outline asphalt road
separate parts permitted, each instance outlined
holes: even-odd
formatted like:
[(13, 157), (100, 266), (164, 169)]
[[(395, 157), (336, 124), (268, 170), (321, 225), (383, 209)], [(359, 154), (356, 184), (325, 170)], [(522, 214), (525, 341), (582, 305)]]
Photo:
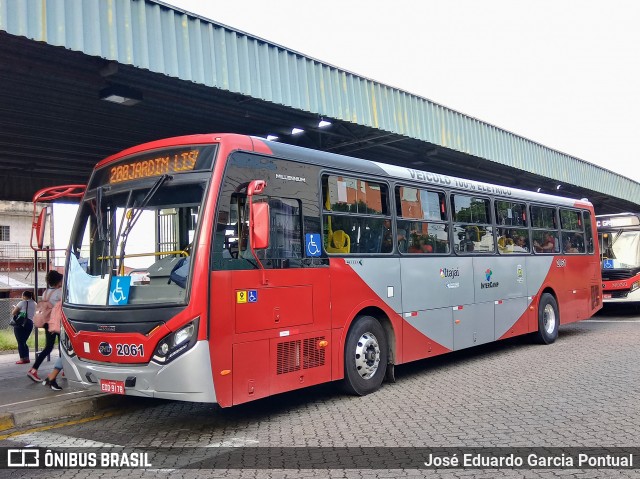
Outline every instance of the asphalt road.
[[(571, 452), (603, 448), (622, 448), (640, 446), (640, 314), (632, 309), (609, 308), (592, 319), (562, 327), (556, 344), (543, 347), (518, 338), (396, 367), (397, 383), (384, 385), (380, 391), (365, 397), (344, 396), (334, 384), (318, 386), (227, 409), (209, 405), (163, 401), (132, 401), (131, 408), (93, 420), (25, 431), (9, 437), (0, 437), (1, 447), (86, 448), (78, 451), (125, 451), (127, 460), (146, 460), (151, 466), (118, 469), (66, 468), (54, 470), (28, 469), (0, 470), (0, 477), (50, 478), (119, 477), (145, 478), (206, 477), (276, 478), (460, 477), (480, 478), (503, 477), (640, 477), (640, 454), (634, 457), (636, 469), (592, 469), (569, 464), (543, 468), (421, 468), (424, 448), (448, 448), (443, 455), (451, 457), (454, 448), (507, 448), (491, 450), (498, 454), (509, 454), (520, 449), (564, 461)], [(220, 461), (230, 450), (247, 455), (227, 458), (230, 469), (220, 469)], [(326, 469), (326, 465), (342, 459), (353, 465), (347, 469)]]

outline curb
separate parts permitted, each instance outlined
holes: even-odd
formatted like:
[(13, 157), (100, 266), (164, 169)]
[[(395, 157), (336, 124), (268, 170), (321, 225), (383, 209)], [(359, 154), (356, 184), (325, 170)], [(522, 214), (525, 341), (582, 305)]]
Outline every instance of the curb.
[(4, 431), (15, 427), (14, 419), (13, 418), (13, 414), (8, 414), (4, 413), (6, 414), (0, 414), (0, 431)]
[(98, 411), (118, 406), (123, 402), (123, 397), (115, 395), (103, 393), (96, 393), (88, 396), (25, 408), (8, 413), (0, 414), (0, 431), (27, 426), (42, 425), (43, 423), (57, 421), (66, 419), (92, 416)]

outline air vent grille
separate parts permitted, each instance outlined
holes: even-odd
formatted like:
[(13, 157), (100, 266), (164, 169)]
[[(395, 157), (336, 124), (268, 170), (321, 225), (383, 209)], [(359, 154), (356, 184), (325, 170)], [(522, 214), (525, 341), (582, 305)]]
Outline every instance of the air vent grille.
[(301, 341), (290, 341), (277, 344), (277, 375), (284, 374), (300, 370), (300, 357)]
[(303, 368), (308, 369), (323, 366), (325, 362), (325, 348), (318, 346), (318, 343), (324, 339), (324, 337), (315, 337), (315, 338), (304, 339), (304, 355)]
[(277, 345), (277, 374), (280, 375), (298, 371), (302, 369), (309, 369), (324, 366), (326, 353), (324, 348), (319, 346), (320, 341), (324, 341), (325, 336), (308, 338), (301, 341), (300, 340), (283, 342)]

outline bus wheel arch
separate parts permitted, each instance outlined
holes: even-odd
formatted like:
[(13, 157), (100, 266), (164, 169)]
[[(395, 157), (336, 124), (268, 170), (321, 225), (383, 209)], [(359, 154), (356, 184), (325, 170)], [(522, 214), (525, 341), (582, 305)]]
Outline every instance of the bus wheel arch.
[(376, 308), (365, 308), (356, 315), (350, 326), (346, 336), (344, 350), (344, 372), (343, 387), (347, 393), (355, 395), (362, 396), (376, 391), (381, 385), (386, 376), (388, 364), (395, 355), (394, 340), (395, 336), (390, 321), (383, 312)]
[(547, 288), (541, 294), (537, 309), (538, 329), (535, 335), (536, 340), (541, 344), (551, 344), (558, 338), (558, 330), (560, 323), (560, 312), (556, 295), (551, 289)]

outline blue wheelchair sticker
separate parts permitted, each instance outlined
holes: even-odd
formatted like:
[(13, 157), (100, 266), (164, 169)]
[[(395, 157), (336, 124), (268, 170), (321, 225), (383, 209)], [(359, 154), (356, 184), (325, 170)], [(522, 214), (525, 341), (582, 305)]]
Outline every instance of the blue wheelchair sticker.
[(109, 305), (124, 305), (128, 304), (128, 300), (129, 296), (131, 281), (131, 276), (113, 276), (111, 280), (110, 290), (109, 295)]
[(306, 256), (315, 257), (321, 256), (321, 245), (320, 234), (314, 233), (306, 233), (305, 236), (305, 242)]
[(611, 259), (607, 259), (603, 260), (603, 268), (606, 269), (613, 269), (614, 267), (614, 261)]
[(247, 296), (248, 302), (251, 303), (256, 303), (258, 300), (258, 294), (257, 290), (249, 290)]

